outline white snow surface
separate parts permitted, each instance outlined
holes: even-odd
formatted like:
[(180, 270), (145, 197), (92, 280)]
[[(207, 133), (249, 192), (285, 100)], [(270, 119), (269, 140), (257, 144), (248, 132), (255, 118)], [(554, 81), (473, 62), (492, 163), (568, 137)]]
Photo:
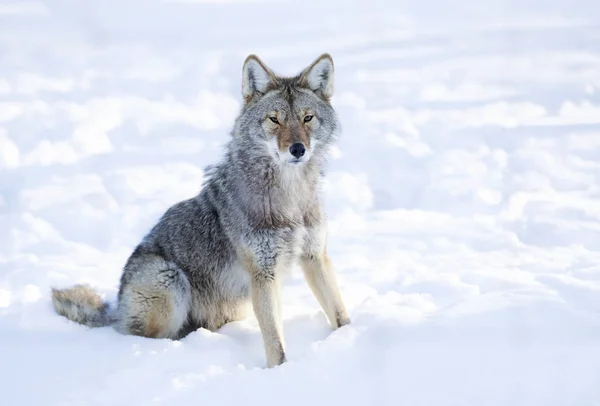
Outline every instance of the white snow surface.
[[(279, 1), (157, 0), (47, 1), (1, 0), (0, 5), (0, 404), (5, 405), (393, 405), (558, 405), (591, 406), (600, 404), (600, 9), (597, 0), (465, 1)], [(332, 54), (336, 69), (334, 99), (344, 129), (328, 171), (325, 193), (330, 224), (329, 249), (353, 324), (333, 332), (296, 267), (282, 289), (288, 363), (267, 370), (260, 332), (254, 316), (212, 332), (200, 329), (178, 342), (120, 335), (110, 328), (88, 329), (56, 315), (50, 305), (49, 288), (89, 282), (108, 300), (115, 300), (121, 268), (132, 249), (169, 206), (200, 191), (204, 167), (219, 160), (241, 102), (241, 69), (244, 58), (254, 52), (280, 74), (295, 74), (324, 51)]]

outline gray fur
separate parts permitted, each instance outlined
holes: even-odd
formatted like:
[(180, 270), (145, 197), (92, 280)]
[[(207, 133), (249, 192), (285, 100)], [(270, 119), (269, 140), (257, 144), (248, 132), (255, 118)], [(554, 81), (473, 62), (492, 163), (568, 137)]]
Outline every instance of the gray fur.
[[(329, 101), (333, 88), (333, 64), (329, 55), (324, 54), (298, 76), (290, 78), (277, 77), (255, 56), (249, 56), (244, 65), (242, 86), (245, 103), (236, 121), (223, 160), (208, 171), (208, 178), (197, 197), (177, 203), (168, 210), (132, 253), (123, 270), (114, 316), (108, 316), (107, 309), (89, 289), (53, 290), (53, 297), (57, 312), (74, 321), (91, 326), (111, 324), (120, 332), (150, 337), (180, 338), (200, 327), (216, 330), (226, 323), (244, 317), (244, 306), (251, 303), (260, 325), (269, 367), (286, 361), (281, 316), (280, 284), (282, 276), (293, 263), (299, 262), (313, 291), (335, 329), (349, 322), (326, 251), (326, 220), (322, 210), (319, 186), (328, 151), (339, 131), (339, 121)], [(301, 161), (292, 163), (285, 148), (273, 146), (278, 142), (297, 142), (303, 133), (309, 138), (306, 156)], [(275, 124), (268, 118), (275, 111), (281, 123)], [(315, 117), (305, 123), (308, 111)], [(310, 71), (318, 65), (318, 71)]]
[(73, 321), (92, 327), (103, 327), (111, 324), (115, 321), (109, 312), (109, 304), (103, 301), (101, 297), (88, 285), (76, 285), (70, 288), (61, 290), (56, 289), (52, 289), (52, 294), (53, 304), (57, 313)]

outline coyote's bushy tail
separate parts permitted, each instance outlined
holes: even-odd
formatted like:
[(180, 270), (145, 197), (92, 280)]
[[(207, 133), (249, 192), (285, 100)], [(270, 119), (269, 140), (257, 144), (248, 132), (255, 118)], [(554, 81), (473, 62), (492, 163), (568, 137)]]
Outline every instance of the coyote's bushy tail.
[(114, 323), (113, 317), (108, 303), (103, 301), (101, 297), (88, 285), (77, 285), (64, 289), (52, 289), (52, 299), (56, 312), (70, 320), (89, 327), (101, 327), (110, 325)]

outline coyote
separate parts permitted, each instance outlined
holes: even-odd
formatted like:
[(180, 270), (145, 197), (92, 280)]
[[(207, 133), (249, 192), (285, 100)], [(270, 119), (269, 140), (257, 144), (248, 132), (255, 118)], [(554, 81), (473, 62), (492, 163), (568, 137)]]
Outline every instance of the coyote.
[(282, 323), (280, 289), (282, 276), (295, 262), (299, 264), (309, 285), (334, 329), (351, 322), (341, 297), (332, 265), (326, 251), (327, 227), (319, 189), (328, 150), (339, 134), (340, 124), (330, 101), (333, 93), (333, 60), (329, 54), (323, 54), (294, 78), (278, 76), (255, 55), (248, 56), (243, 65), (242, 74), (243, 107), (235, 122), (223, 159), (207, 170), (207, 177), (198, 196), (171, 206), (135, 249), (125, 264), (120, 281), (117, 304), (114, 309), (87, 285), (52, 290), (53, 303), (57, 313), (71, 320), (91, 327), (112, 326), (121, 333), (157, 338), (179, 339), (201, 327), (214, 331), (226, 323), (244, 318), (243, 309), (252, 304), (262, 334), (268, 367), (274, 367), (286, 361)]

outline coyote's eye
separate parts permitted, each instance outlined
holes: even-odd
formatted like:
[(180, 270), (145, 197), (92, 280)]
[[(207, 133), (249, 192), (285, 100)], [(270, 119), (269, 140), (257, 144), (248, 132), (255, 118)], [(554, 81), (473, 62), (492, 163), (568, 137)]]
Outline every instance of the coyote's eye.
[(313, 119), (313, 115), (308, 115), (304, 117), (304, 121), (305, 123), (309, 122)]
[(277, 118), (275, 117), (269, 117), (269, 118), (273, 123), (278, 124), (279, 124), (279, 122)]

